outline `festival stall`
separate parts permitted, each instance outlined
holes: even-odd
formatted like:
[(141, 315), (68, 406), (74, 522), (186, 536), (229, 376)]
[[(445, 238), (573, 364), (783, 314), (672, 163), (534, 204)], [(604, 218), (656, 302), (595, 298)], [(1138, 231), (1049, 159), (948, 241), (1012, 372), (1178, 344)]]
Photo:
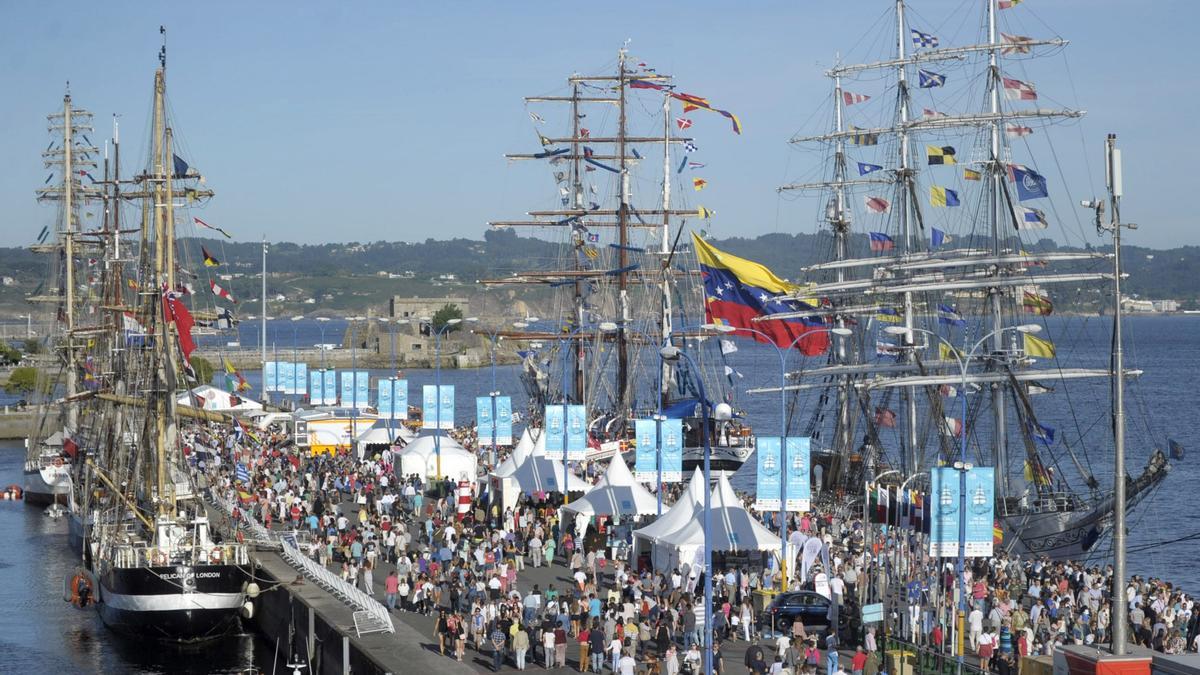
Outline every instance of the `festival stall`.
[(616, 454), (610, 460), (605, 473), (595, 485), (580, 498), (569, 503), (562, 508), (564, 515), (574, 514), (576, 518), (576, 532), (579, 537), (583, 536), (592, 517), (597, 516), (608, 516), (632, 518), (656, 514), (658, 510), (657, 498), (636, 481), (620, 454)]
[[(533, 448), (526, 444), (524, 434), (514, 451), (514, 457), (521, 460), (508, 467), (503, 464), (490, 475), (489, 491), (493, 499), (499, 498), (501, 511), (514, 506), (521, 493), (537, 498), (554, 493), (561, 494), (564, 469), (561, 461), (547, 457), (545, 451), (545, 435), (536, 429), (527, 431)], [(567, 487), (570, 493), (584, 493), (592, 487), (574, 474), (570, 472), (567, 476)], [(518, 455), (518, 448), (523, 456)]]
[[(438, 450), (435, 444), (435, 432), (425, 432), (410, 442), (399, 454), (396, 471), (399, 476), (404, 477), (416, 474), (425, 479), (438, 477)], [(477, 456), (464, 448), (450, 436), (442, 435), (440, 439), (440, 473), (443, 478), (449, 478), (455, 481), (469, 481), (473, 483), (477, 474)]]
[(362, 459), (376, 452), (381, 452), (397, 442), (401, 444), (408, 444), (416, 437), (414, 433), (398, 422), (394, 428), (388, 429), (389, 420), (380, 420), (360, 434), (355, 440), (358, 458)]
[[(692, 520), (695, 509), (702, 508), (706, 489), (702, 473), (697, 467), (694, 471), (687, 489), (669, 509), (666, 513), (647, 526), (634, 531), (633, 536), (633, 559), (639, 569), (645, 565), (652, 565), (662, 569), (667, 568), (659, 566), (669, 564), (669, 560), (664, 557), (661, 561), (653, 559), (653, 554), (656, 550), (653, 545), (657, 539), (680, 529)], [(638, 559), (642, 556), (646, 557), (645, 561)]]

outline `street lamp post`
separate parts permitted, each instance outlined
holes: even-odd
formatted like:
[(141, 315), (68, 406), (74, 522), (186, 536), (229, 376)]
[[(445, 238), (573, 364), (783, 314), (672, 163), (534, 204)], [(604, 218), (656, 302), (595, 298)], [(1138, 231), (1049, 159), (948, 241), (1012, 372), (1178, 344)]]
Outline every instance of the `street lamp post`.
[(494, 467), (497, 461), (497, 435), (498, 431), (497, 418), (497, 397), (501, 394), (497, 388), (496, 357), (498, 342), (504, 338), (499, 334), (500, 328), (490, 330), (476, 330), (477, 333), (481, 332), (487, 335), (490, 341), (490, 355), (491, 387), (489, 394), (491, 409), (492, 431), (490, 458), (490, 463)]
[(957, 673), (961, 674), (964, 666), (964, 656), (962, 646), (963, 623), (966, 615), (965, 561), (966, 527), (966, 475), (973, 467), (967, 460), (967, 418), (968, 414), (967, 385), (968, 367), (979, 347), (992, 337), (1011, 330), (1025, 334), (1039, 333), (1042, 327), (1037, 324), (1024, 324), (996, 329), (981, 337), (964, 356), (950, 343), (934, 331), (920, 328), (900, 326), (890, 326), (884, 329), (888, 334), (905, 336), (908, 349), (913, 347), (912, 333), (917, 332), (927, 334), (950, 348), (949, 353), (959, 362), (962, 391), (958, 392), (962, 402), (959, 459), (953, 465), (959, 474), (959, 500), (957, 566), (958, 588), (958, 606), (956, 650)]
[[(298, 381), (298, 332), (298, 322), (304, 317), (298, 315), (291, 317), (293, 337), (293, 357), (292, 370), (293, 394), (298, 393), (301, 385)], [(296, 402), (293, 399), (293, 410), (296, 406)]]
[[(705, 495), (703, 525), (705, 534), (704, 543), (705, 577), (704, 588), (704, 675), (713, 675), (713, 632), (711, 627), (712, 615), (712, 577), (711, 506), (711, 449), (708, 425), (712, 414), (701, 373), (692, 357), (683, 350), (673, 345), (667, 344), (660, 349), (661, 358), (669, 361), (683, 358), (695, 373), (700, 396), (701, 410), (701, 430), (704, 458)], [(728, 405), (723, 403), (716, 406), (719, 412), (716, 417), (726, 419), (731, 415)]]
[[(321, 335), (321, 345), (320, 349), (321, 353), (321, 370), (325, 370), (325, 353), (326, 349), (325, 334), (326, 323), (331, 320), (327, 317), (317, 317), (316, 321), (321, 322), (319, 326)], [(323, 387), (324, 374), (322, 376), (322, 385)]]
[[(838, 327), (809, 330), (797, 336), (785, 347), (780, 347), (771, 336), (757, 329), (714, 324), (705, 327), (724, 333), (746, 332), (760, 336), (775, 349), (780, 363), (780, 430), (781, 454), (786, 455), (786, 364), (792, 350), (802, 340), (810, 336), (823, 333), (846, 337), (852, 334), (852, 329)], [(786, 592), (788, 587), (788, 557), (787, 552), (788, 534), (787, 530), (788, 513), (786, 507), (788, 497), (787, 466), (780, 473), (781, 494), (780, 499), (780, 521), (781, 555), (780, 559), (781, 591)]]
[(352, 398), (351, 415), (351, 446), (357, 439), (357, 419), (358, 415), (357, 400), (357, 362), (356, 358), (357, 352), (357, 331), (356, 333), (357, 322), (365, 318), (357, 315), (346, 319), (349, 323), (349, 327), (351, 335), (352, 350), (351, 385)]

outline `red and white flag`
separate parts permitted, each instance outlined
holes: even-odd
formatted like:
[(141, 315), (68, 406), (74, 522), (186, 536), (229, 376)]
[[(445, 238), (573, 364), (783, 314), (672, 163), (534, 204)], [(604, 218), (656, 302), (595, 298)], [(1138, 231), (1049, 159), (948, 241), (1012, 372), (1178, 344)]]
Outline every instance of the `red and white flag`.
[(692, 120), (685, 118), (676, 118), (676, 124), (680, 130), (684, 130), (690, 128), (693, 124)]
[(923, 114), (924, 118), (928, 119), (932, 119), (948, 117), (946, 113), (941, 112), (928, 108), (923, 108)]
[(210, 288), (213, 294), (218, 296), (235, 304), (237, 304), (237, 300), (233, 297), (229, 291), (220, 286), (214, 281), (210, 279)]
[(1029, 135), (1033, 133), (1033, 129), (1027, 126), (1013, 125), (1006, 125), (1005, 130), (1006, 134), (1010, 137), (1021, 137)]
[(1037, 93), (1033, 84), (1010, 78), (1002, 77), (1002, 81), (1006, 98), (1013, 100), (1037, 100)]
[(876, 213), (887, 213), (890, 207), (890, 203), (885, 199), (881, 197), (871, 196), (864, 196), (865, 206), (870, 210)]
[(945, 428), (947, 432), (956, 437), (960, 436), (963, 430), (962, 423), (960, 420), (952, 417), (945, 417)]
[(844, 104), (848, 106), (867, 101), (871, 98), (869, 95), (858, 94), (846, 91), (842, 92)]
[(998, 9), (1003, 10), (1010, 9), (1024, 1), (1022, 0), (999, 0), (998, 5)]
[(1031, 45), (1033, 39), (1025, 36), (1013, 35), (1001, 32), (1002, 43), (1005, 45), (1001, 50), (1001, 54), (1027, 54), (1031, 52)]
[(586, 128), (580, 127), (579, 132), (581, 138), (590, 138), (590, 130)]

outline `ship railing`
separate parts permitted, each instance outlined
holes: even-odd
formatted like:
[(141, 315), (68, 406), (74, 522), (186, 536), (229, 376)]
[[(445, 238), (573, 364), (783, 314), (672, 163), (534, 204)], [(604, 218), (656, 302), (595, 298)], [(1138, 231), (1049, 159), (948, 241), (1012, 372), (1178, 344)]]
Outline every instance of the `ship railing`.
[(1000, 508), (999, 516), (1008, 516), (1025, 515), (1031, 513), (1066, 513), (1079, 510), (1084, 506), (1078, 495), (1068, 492), (1050, 492), (1039, 494), (1028, 499), (1020, 498), (1008, 498), (997, 501)]
[(244, 566), (249, 564), (249, 553), (244, 545), (231, 543), (214, 545), (209, 547), (191, 547), (184, 556), (170, 555), (155, 546), (118, 546), (115, 551), (114, 564), (116, 568), (135, 568), (151, 566), (157, 567), (179, 565), (197, 566), (224, 563)]
[(317, 584), (349, 606), (355, 608), (354, 617), (356, 629), (359, 635), (377, 632), (395, 633), (391, 615), (385, 606), (355, 586), (345, 581), (316, 561), (306, 555), (300, 550), (294, 537), (282, 537), (281, 556), (291, 565)]
[[(236, 524), (245, 526), (245, 531), (249, 534), (244, 538), (249, 542), (261, 548), (272, 549), (280, 548), (281, 544), (277, 535), (265, 527), (245, 509), (238, 509), (240, 520)], [(230, 519), (234, 521), (234, 503), (220, 494), (215, 490), (209, 489), (207, 493), (211, 503), (226, 514)]]

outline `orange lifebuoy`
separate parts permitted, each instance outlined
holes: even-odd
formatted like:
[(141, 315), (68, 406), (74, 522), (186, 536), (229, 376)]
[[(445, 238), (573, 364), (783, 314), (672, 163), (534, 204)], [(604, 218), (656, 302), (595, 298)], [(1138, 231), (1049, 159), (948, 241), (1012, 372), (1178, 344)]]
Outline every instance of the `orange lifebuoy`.
[(61, 468), (63, 465), (63, 461), (61, 457), (56, 457), (53, 461), (53, 465), (56, 467)]
[(90, 603), (92, 595), (92, 585), (90, 579), (83, 574), (76, 574), (71, 581), (71, 597), (70, 602), (77, 607), (81, 609), (85, 608)]

